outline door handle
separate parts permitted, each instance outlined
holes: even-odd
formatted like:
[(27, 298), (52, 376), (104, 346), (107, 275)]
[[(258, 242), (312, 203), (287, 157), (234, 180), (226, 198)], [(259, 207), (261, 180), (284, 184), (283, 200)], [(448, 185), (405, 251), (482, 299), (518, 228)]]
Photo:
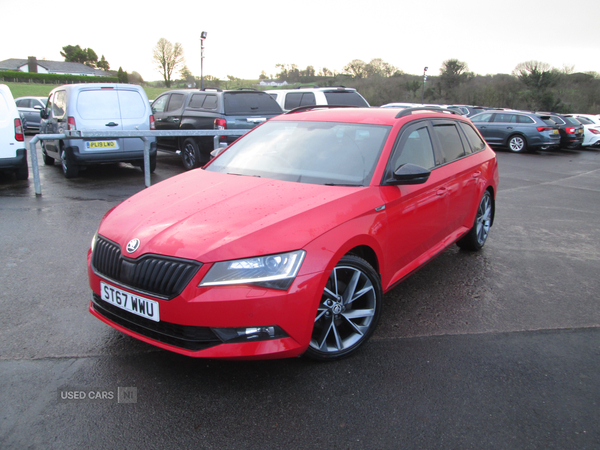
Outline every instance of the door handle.
[(472, 178), (479, 178), (481, 175), (481, 171), (476, 171), (478, 172), (474, 172), (472, 175)]
[(104, 126), (113, 127), (118, 126), (118, 124), (114, 122), (110, 122), (108, 123)]
[(446, 187), (441, 187), (443, 188), (438, 189), (436, 193), (439, 196), (444, 196), (448, 191)]

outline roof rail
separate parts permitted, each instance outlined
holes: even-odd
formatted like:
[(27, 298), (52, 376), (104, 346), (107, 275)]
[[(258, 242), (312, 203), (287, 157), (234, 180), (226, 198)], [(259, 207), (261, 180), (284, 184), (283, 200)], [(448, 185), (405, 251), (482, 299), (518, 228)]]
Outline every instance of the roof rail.
[(439, 112), (450, 113), (456, 115), (460, 115), (458, 112), (448, 109), (440, 107), (430, 106), (424, 106), (422, 107), (414, 107), (402, 109), (396, 116), (395, 118), (400, 118), (405, 116), (410, 115), (414, 112), (419, 111), (426, 111)]
[(207, 91), (218, 92), (222, 92), (224, 91), (220, 88), (214, 87), (207, 87), (199, 90), (202, 91)]
[(307, 84), (309, 85), (301, 85), (294, 87), (294, 89), (298, 89), (313, 88), (320, 88), (320, 86), (316, 85), (317, 84), (313, 85)]

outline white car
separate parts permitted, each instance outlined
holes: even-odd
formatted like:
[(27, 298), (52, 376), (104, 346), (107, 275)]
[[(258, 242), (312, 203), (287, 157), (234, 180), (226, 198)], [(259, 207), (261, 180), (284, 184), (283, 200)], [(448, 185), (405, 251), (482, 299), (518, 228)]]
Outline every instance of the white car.
[(11, 92), (7, 85), (0, 84), (0, 170), (15, 173), (17, 180), (26, 180), (28, 177), (27, 153), (24, 138), (24, 133), (22, 121)]
[(572, 114), (572, 116), (580, 122), (581, 122), (584, 128), (584, 140), (582, 144), (581, 143), (582, 147), (600, 147), (600, 116), (596, 115), (584, 114)]
[(337, 105), (361, 107), (370, 107), (369, 103), (354, 88), (336, 87), (329, 87), (325, 88), (317, 87), (311, 88), (279, 89), (265, 91), (280, 105), (284, 112), (303, 106), (328, 105)]

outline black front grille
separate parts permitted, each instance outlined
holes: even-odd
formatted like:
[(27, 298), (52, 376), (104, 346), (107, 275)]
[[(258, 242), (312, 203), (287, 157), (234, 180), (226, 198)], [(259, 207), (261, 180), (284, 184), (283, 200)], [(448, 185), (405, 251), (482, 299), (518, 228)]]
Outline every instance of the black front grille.
[(165, 299), (170, 299), (180, 294), (202, 265), (200, 262), (149, 254), (136, 259), (127, 258), (123, 256), (119, 245), (99, 236), (95, 246), (92, 258), (92, 266), (96, 273), (127, 287)]
[(121, 309), (102, 300), (95, 292), (93, 295), (93, 309), (109, 320), (127, 329), (139, 334), (163, 343), (192, 351), (197, 351), (205, 349), (221, 344), (222, 342), (209, 327), (200, 327), (180, 325), (162, 321), (160, 322), (155, 322)]

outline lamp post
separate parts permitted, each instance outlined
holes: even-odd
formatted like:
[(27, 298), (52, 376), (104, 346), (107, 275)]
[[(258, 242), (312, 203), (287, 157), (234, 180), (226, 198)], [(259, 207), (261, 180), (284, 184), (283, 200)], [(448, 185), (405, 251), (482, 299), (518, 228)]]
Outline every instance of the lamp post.
[(422, 98), (422, 104), (424, 104), (424, 95), (425, 85), (427, 77), (426, 73), (428, 69), (428, 67), (424, 67), (423, 81)]
[(200, 38), (201, 42), (201, 90), (203, 90), (203, 69), (204, 51), (204, 40), (205, 40), (207, 36), (207, 32), (202, 30)]

